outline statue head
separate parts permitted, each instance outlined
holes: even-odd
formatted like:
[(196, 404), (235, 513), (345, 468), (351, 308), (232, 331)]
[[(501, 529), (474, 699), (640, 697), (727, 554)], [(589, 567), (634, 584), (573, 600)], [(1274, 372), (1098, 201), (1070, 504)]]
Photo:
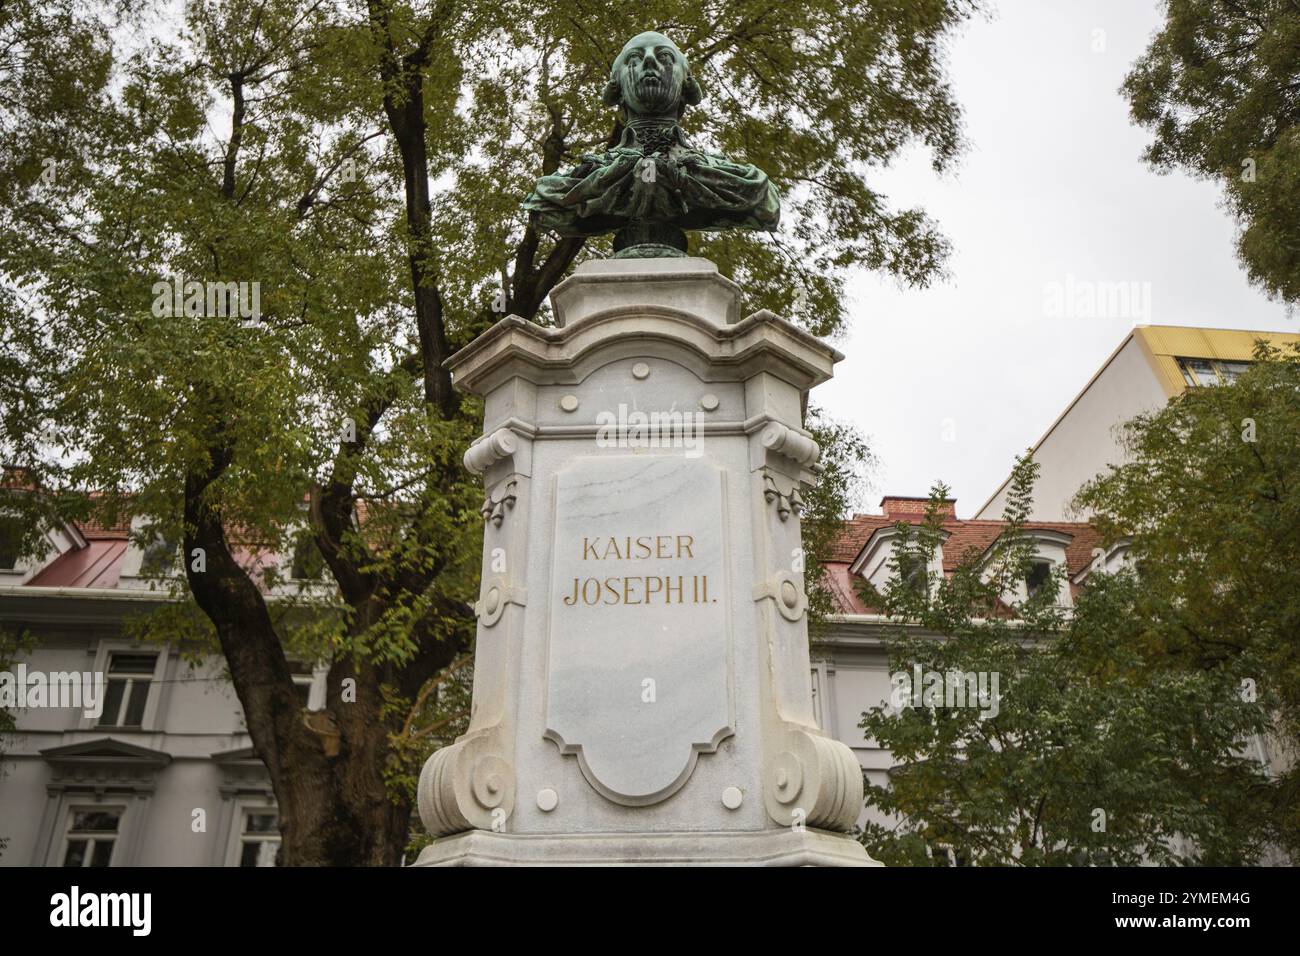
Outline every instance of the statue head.
[(607, 106), (622, 105), (632, 116), (680, 116), (686, 106), (699, 104), (703, 97), (702, 90), (690, 71), (685, 56), (671, 40), (658, 32), (644, 32), (628, 41), (614, 62), (603, 99)]

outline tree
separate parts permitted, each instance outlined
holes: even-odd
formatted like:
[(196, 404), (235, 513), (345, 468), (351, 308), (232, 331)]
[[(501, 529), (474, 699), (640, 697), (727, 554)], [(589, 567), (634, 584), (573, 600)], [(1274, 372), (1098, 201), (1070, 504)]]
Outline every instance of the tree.
[[(150, 532), (181, 541), (187, 591), (225, 657), (257, 752), (268, 768), (280, 808), (283, 864), (396, 864), (407, 841), (411, 772), (423, 752), (409, 745), (409, 713), (472, 642), (481, 530), (479, 489), (460, 465), (482, 409), (454, 389), (443, 361), (507, 312), (547, 322), (546, 295), (580, 258), (607, 254), (608, 242), (546, 236), (518, 208), (533, 181), (619, 134), (618, 120), (599, 104), (601, 84), (622, 41), (650, 24), (669, 32), (690, 58), (709, 98), (686, 118), (696, 142), (763, 167), (784, 192), (783, 229), (773, 237), (732, 233), (694, 239), (694, 249), (744, 285), (754, 306), (782, 311), (819, 335), (844, 327), (843, 274), (861, 263), (919, 285), (939, 275), (947, 245), (921, 210), (893, 211), (866, 178), (909, 143), (920, 142), (942, 170), (958, 155), (960, 118), (944, 75), (943, 40), (977, 10), (976, 0), (864, 0), (796, 6), (746, 2), (480, 3), (463, 0), (207, 0), (186, 5), (174, 33), (123, 28), (148, 24), (152, 3), (122, 0), (118, 20), (77, 0), (16, 1), (0, 12), (0, 273), (3, 277), (4, 456), (50, 493), (21, 501), (46, 518), (83, 515), (91, 500), (65, 491), (98, 489), (100, 510), (129, 507), (154, 519)], [(329, 612), (297, 625), (273, 608), (236, 555), (253, 544), (279, 551), (305, 532), (328, 569)], [(329, 659), (327, 714), (305, 725), (290, 676), (285, 647)]]
[(1300, 191), (1300, 79), (1297, 73), (1297, 47), (1300, 43), (1300, 9), (1293, 3), (1270, 0), (1165, 0), (1166, 20), (1122, 84), (1134, 120), (1154, 133), (1144, 158), (1161, 173), (1177, 169), (1224, 184), (1227, 205), (1238, 221), (1237, 253), (1252, 281), (1269, 294), (1293, 305), (1300, 297), (1300, 209), (1293, 199)]
[(1253, 365), (1230, 386), (1188, 389), (1161, 409), (1135, 418), (1122, 431), (1126, 461), (1086, 484), (1077, 497), (1076, 506), (1095, 513), (1094, 521), (1107, 539), (1132, 538), (1131, 550), (1144, 586), (1133, 595), (1132, 610), (1144, 623), (1142, 653), (1149, 669), (1179, 669), (1199, 673), (1235, 672), (1247, 692), (1275, 701), (1278, 719), (1270, 742), (1281, 774), (1274, 789), (1274, 812), (1283, 846), (1294, 856), (1300, 851), (1300, 769), (1296, 763), (1296, 745), (1300, 738), (1300, 481), (1300, 348), (1281, 349), (1258, 342)]
[[(894, 687), (889, 703), (864, 713), (863, 730), (891, 753), (897, 765), (888, 787), (868, 786), (868, 803), (888, 816), (888, 822), (868, 822), (862, 837), (870, 852), (887, 864), (930, 865), (950, 859), (969, 865), (1134, 865), (1140, 862), (1242, 864), (1258, 860), (1272, 837), (1267, 774), (1241, 743), (1269, 726), (1267, 703), (1241, 694), (1238, 669), (1152, 668), (1145, 655), (1153, 625), (1136, 612), (1146, 585), (1130, 572), (1095, 575), (1070, 614), (1057, 604), (1056, 588), (1041, 587), (1026, 599), (1016, 586), (1030, 571), (1034, 551), (1024, 532), (1037, 465), (1028, 456), (1017, 461), (1005, 517), (1007, 526), (984, 560), (967, 554), (956, 572), (918, 589), (897, 572), (882, 595), (867, 586), (866, 598), (902, 624), (888, 643)], [(902, 541), (890, 561), (894, 571), (928, 560), (940, 538), (940, 504), (948, 489), (937, 486), (924, 523), (915, 530), (901, 525)], [(963, 695), (946, 695), (959, 679)]]
[(842, 534), (844, 524), (876, 466), (876, 460), (865, 437), (851, 425), (833, 420), (816, 408), (810, 408), (805, 423), (823, 450), (816, 483), (806, 491), (801, 526), (802, 555), (795, 570), (805, 573), (805, 588), (808, 598), (810, 635), (815, 641), (827, 615), (836, 612), (835, 597), (826, 579), (824, 566), (816, 559), (829, 553), (836, 539)]

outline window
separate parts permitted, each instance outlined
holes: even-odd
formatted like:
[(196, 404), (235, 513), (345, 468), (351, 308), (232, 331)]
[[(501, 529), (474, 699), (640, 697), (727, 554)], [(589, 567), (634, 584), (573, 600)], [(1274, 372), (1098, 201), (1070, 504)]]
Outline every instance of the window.
[(934, 842), (929, 842), (928, 847), (929, 855), (933, 861), (933, 865), (943, 867), (970, 867), (970, 862), (968, 855), (963, 851), (958, 851), (946, 845)]
[(913, 554), (904, 554), (899, 557), (899, 573), (906, 588), (919, 597), (928, 597), (928, 572), (925, 562), (920, 556)]
[(1177, 361), (1187, 386), (1212, 386), (1232, 383), (1251, 366), (1251, 362), (1218, 360), (1180, 357)]
[(83, 808), (73, 807), (70, 811), (63, 862), (64, 867), (110, 867), (118, 832), (123, 808)]
[(1026, 576), (1026, 589), (1028, 594), (1031, 598), (1052, 579), (1052, 566), (1051, 562), (1039, 560), (1034, 562)]
[(301, 661), (289, 660), (289, 668), (301, 706), (305, 709), (309, 708), (315, 683), (314, 667)]
[(142, 724), (157, 660), (157, 655), (151, 654), (112, 652), (109, 657), (104, 709), (97, 725), (105, 727), (139, 728)]
[(145, 549), (142, 558), (140, 575), (144, 577), (169, 577), (175, 572), (179, 546), (178, 541), (174, 538), (160, 536)]
[(0, 571), (6, 571), (15, 570), (17, 563), (24, 530), (24, 525), (20, 518), (12, 516), (0, 516)]
[(310, 537), (305, 536), (299, 538), (295, 546), (291, 572), (291, 577), (296, 580), (316, 580), (320, 577), (324, 568), (323, 558), (314, 539)]
[(1250, 367), (1250, 362), (1218, 362), (1217, 365), (1220, 375), (1229, 385), (1233, 382)]
[(238, 863), (239, 867), (266, 867), (275, 866), (276, 857), (280, 844), (277, 812), (273, 809), (245, 809), (241, 815), (240, 840)]

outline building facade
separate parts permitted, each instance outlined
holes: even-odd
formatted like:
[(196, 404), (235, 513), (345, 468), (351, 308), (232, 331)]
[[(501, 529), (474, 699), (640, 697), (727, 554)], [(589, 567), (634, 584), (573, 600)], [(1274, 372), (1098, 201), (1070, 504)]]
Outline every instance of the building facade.
[[(888, 496), (881, 501), (881, 515), (854, 515), (823, 564), (839, 611), (827, 618), (814, 637), (812, 677), (819, 721), (824, 729), (852, 747), (872, 784), (884, 786), (894, 762), (889, 752), (863, 736), (859, 726), (864, 710), (887, 703), (891, 690), (889, 661), (884, 642), (900, 625), (863, 604), (855, 584), (861, 578), (882, 590), (895, 569), (890, 566), (897, 523), (919, 524), (928, 499)], [(1110, 548), (1099, 562), (1100, 536), (1087, 524), (1060, 522), (1031, 522), (1024, 530), (1036, 547), (1035, 569), (1041, 569), (1041, 580), (1053, 581), (1055, 569), (1064, 567), (1068, 581), (1060, 589), (1057, 603), (1069, 608), (1090, 572), (1113, 567), (1123, 560), (1123, 549)], [(929, 573), (949, 576), (961, 562), (985, 553), (1007, 526), (1002, 521), (957, 519), (955, 501), (947, 501), (942, 523), (943, 536)], [(1037, 572), (1022, 585), (1028, 590), (1040, 576)]]
[[(132, 641), (129, 620), (169, 599), (158, 569), (175, 561), (176, 547), (163, 541), (141, 547), (143, 527), (64, 526), (47, 534), (45, 555), (22, 561), (0, 540), (0, 629), (29, 633), (34, 643), (8, 666), (44, 675), (84, 674), (103, 683), (98, 706), (14, 706), (18, 728), (0, 746), (0, 865), (128, 866), (133, 865), (251, 866), (272, 864), (279, 840), (275, 802), (268, 775), (253, 751), (237, 699), (220, 658), (189, 655), (184, 647)], [(1141, 411), (1157, 407), (1186, 387), (1230, 382), (1249, 361), (1258, 333), (1140, 326), (1129, 335), (1035, 447), (1042, 471), (1029, 533), (1038, 552), (1033, 575), (1022, 584), (1025, 591), (1067, 572), (1057, 600), (1068, 608), (1089, 575), (1122, 566), (1128, 550), (1123, 542), (1106, 548), (1086, 523), (1065, 521), (1066, 504), (1081, 484), (1120, 456), (1112, 428)], [(894, 760), (858, 728), (864, 711), (887, 702), (891, 686), (885, 639), (898, 626), (862, 604), (854, 583), (861, 578), (881, 587), (890, 573), (897, 522), (920, 523), (926, 499), (891, 496), (882, 500), (880, 515), (854, 515), (824, 562), (837, 609), (815, 633), (810, 680), (817, 722), (852, 749), (873, 784), (886, 784)], [(970, 520), (957, 519), (955, 502), (945, 502), (942, 543), (930, 572), (946, 576), (966, 557), (984, 553), (1003, 531), (1004, 483)], [(305, 710), (323, 704), (325, 667), (299, 663), (297, 680)], [(248, 553), (243, 560), (276, 565), (285, 560), (288, 583), (267, 589), (302, 587), (296, 557)], [(1276, 344), (1300, 339), (1298, 335), (1267, 335)]]
[[(9, 666), (42, 675), (101, 675), (100, 707), (34, 705), (17, 709), (17, 732), (4, 743), (0, 784), (0, 838), (7, 840), (0, 865), (132, 866), (248, 866), (273, 864), (278, 838), (275, 802), (267, 773), (252, 750), (237, 699), (219, 656), (194, 657), (181, 647), (131, 641), (129, 618), (155, 609), (168, 595), (149, 566), (154, 548), (137, 546), (128, 527), (68, 527), (50, 534), (47, 555), (0, 571), (0, 628), (30, 633), (35, 644)], [(920, 521), (924, 499), (890, 497), (882, 502), (884, 514), (854, 516), (825, 564), (839, 609), (818, 636), (810, 678), (818, 724), (852, 748), (867, 773), (876, 783), (886, 780), (892, 759), (857, 728), (864, 711), (888, 699), (889, 667), (883, 644), (889, 622), (863, 606), (852, 584), (859, 577), (884, 585), (896, 521)], [(1087, 569), (1096, 540), (1088, 527), (1056, 523), (1030, 527), (1045, 567), (1064, 565), (1072, 575)], [(937, 570), (948, 573), (969, 550), (985, 550), (1003, 529), (999, 521), (959, 521), (951, 504)], [(301, 667), (298, 679), (304, 708), (318, 707), (323, 699), (325, 667)], [(1070, 602), (1073, 586), (1062, 591), (1061, 601)]]
[[(1300, 334), (1244, 331), (1167, 326), (1139, 326), (1133, 329), (1032, 448), (1041, 470), (1035, 489), (1032, 518), (1042, 521), (1061, 521), (1073, 517), (1068, 505), (1081, 486), (1111, 464), (1124, 460), (1115, 427), (1143, 412), (1156, 409), (1187, 388), (1232, 382), (1250, 363), (1257, 340), (1262, 339), (1277, 347), (1300, 342)], [(975, 512), (975, 519), (995, 520), (1003, 514), (1010, 482), (1009, 476)]]
[[(17, 677), (26, 685), (24, 705), (7, 708), (16, 716), (16, 731), (0, 744), (0, 866), (187, 866), (266, 865), (273, 863), (279, 840), (275, 803), (268, 774), (252, 750), (239, 704), (220, 657), (189, 654), (183, 646), (132, 641), (129, 619), (156, 609), (168, 594), (148, 565), (159, 557), (158, 546), (141, 548), (131, 542), (131, 527), (80, 527), (69, 525), (47, 534), (47, 552), (35, 561), (0, 554), (0, 627), (10, 634), (27, 633), (32, 644), (8, 664), (11, 691)], [(319, 707), (324, 695), (324, 669), (297, 664), (299, 689), (305, 708)], [(43, 699), (32, 692), (41, 680), (48, 685)]]

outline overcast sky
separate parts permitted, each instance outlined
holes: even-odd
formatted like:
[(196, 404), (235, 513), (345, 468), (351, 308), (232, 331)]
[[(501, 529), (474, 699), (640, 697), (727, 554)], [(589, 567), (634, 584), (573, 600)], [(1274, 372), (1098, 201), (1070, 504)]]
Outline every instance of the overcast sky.
[[(881, 494), (925, 495), (936, 478), (951, 485), (960, 517), (970, 517), (1008, 474), (1015, 454), (1036, 442), (1135, 324), (1300, 331), (1300, 324), (1250, 286), (1233, 253), (1234, 224), (1221, 209), (1219, 189), (1181, 174), (1157, 176), (1139, 158), (1149, 136), (1131, 123), (1118, 87), (1161, 20), (1155, 0), (1001, 0), (993, 20), (973, 22), (952, 45), (951, 82), (965, 113), (969, 150), (954, 170), (940, 180), (919, 153), (874, 181), (898, 207), (920, 205), (936, 218), (953, 245), (949, 281), (923, 291), (899, 289), (891, 279), (863, 273), (849, 282), (851, 332), (835, 344), (848, 356), (813, 399), (837, 418), (854, 423), (868, 436), (881, 464), (859, 509), (875, 513)], [(1049, 293), (1071, 282), (1137, 282), (1139, 294), (1125, 315), (1050, 315)]]

